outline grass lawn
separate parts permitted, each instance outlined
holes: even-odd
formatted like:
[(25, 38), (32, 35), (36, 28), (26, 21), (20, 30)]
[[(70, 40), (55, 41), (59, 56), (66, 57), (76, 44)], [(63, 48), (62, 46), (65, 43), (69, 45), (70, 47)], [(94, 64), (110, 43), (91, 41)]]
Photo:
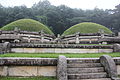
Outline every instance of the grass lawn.
[(56, 78), (52, 77), (0, 77), (0, 80), (58, 80)]
[(69, 54), (71, 53), (9, 53), (7, 54), (1, 54), (0, 57), (34, 57), (32, 58), (36, 57), (39, 58), (37, 57), (42, 58), (56, 58), (60, 55), (63, 55), (69, 58), (95, 58), (99, 57), (103, 55), (109, 55), (113, 57), (120, 57), (120, 53), (85, 53), (79, 54), (73, 53)]

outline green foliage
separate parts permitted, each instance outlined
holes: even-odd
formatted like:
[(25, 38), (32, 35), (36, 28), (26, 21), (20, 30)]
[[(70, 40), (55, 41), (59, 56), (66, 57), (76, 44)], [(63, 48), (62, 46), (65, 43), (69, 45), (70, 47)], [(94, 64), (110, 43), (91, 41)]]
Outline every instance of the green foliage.
[(0, 77), (0, 80), (58, 80), (56, 78), (52, 77)]
[(94, 23), (90, 22), (82, 22), (84, 23), (77, 24), (71, 27), (64, 32), (63, 35), (67, 35), (74, 34), (78, 32), (83, 33), (97, 33), (100, 29), (104, 30), (105, 33), (111, 34), (113, 32), (107, 28), (106, 27), (99, 24)]
[(98, 53), (100, 54), (96, 53), (80, 53), (82, 54), (74, 53), (75, 54), (69, 53), (61, 53), (63, 54), (59, 53), (43, 53), (45, 54), (41, 53), (10, 53), (6, 54), (1, 54), (0, 57), (31, 57), (35, 58), (33, 57), (44, 58), (58, 58), (59, 55), (63, 55), (69, 58), (94, 58), (99, 57), (103, 55), (109, 55), (113, 57), (120, 57), (120, 53)]
[(34, 4), (31, 8), (27, 8), (24, 4), (24, 6), (6, 7), (5, 7), (1, 5), (0, 6), (0, 27), (2, 27), (11, 22), (19, 19), (23, 19), (27, 18), (34, 19), (50, 27), (55, 34), (61, 34), (67, 29), (76, 24), (83, 22), (92, 22), (100, 24), (105, 26), (110, 29), (114, 32), (120, 32), (120, 15), (120, 4), (115, 7), (116, 8), (111, 10), (109, 9), (104, 10), (102, 9), (96, 8), (92, 10), (85, 10), (73, 8), (71, 8), (67, 6), (63, 5), (58, 6), (50, 5), (52, 4), (48, 1), (50, 0), (40, 0), (38, 3)]
[(3, 30), (14, 30), (15, 26), (16, 27), (20, 28), (20, 30), (33, 31), (40, 32), (38, 31), (42, 30), (46, 33), (49, 34), (53, 34), (53, 33), (48, 27), (37, 21), (30, 19), (21, 19), (16, 21), (15, 21), (9, 24), (8, 24), (2, 28), (0, 29)]

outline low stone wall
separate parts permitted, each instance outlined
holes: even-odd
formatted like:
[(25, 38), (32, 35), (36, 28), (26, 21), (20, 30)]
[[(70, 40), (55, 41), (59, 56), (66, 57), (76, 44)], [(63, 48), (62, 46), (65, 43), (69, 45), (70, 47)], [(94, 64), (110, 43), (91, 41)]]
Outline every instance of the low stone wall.
[(0, 76), (24, 76), (22, 77), (27, 76), (56, 76), (56, 66), (0, 66)]
[[(57, 62), (58, 59), (56, 58), (0, 58), (0, 76), (20, 76), (24, 77), (25, 76), (56, 76)], [(113, 58), (117, 66), (118, 75), (120, 75), (120, 57), (116, 58)], [(93, 59), (99, 59), (97, 58), (90, 58), (90, 60)], [(69, 59), (71, 59), (70, 57)], [(75, 57), (74, 59), (76, 59)]]
[(109, 53), (113, 52), (113, 49), (88, 49), (74, 48), (11, 48), (12, 53), (13, 52), (20, 53)]
[(11, 52), (15, 52), (19, 53), (23, 52), (21, 53), (103, 53), (101, 52), (109, 53), (113, 52), (113, 45), (85, 45), (75, 44), (77, 45), (71, 44), (42, 44), (28, 43), (24, 43), (20, 44), (18, 43), (14, 43), (16, 44), (11, 44)]
[(53, 58), (0, 58), (0, 76), (56, 76), (56, 69), (57, 63), (57, 59)]

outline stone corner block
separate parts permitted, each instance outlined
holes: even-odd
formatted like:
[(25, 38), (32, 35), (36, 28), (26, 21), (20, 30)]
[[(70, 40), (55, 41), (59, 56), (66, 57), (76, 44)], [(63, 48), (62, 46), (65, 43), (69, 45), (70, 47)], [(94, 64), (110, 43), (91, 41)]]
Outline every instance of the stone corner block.
[(67, 60), (65, 56), (60, 55), (58, 59), (57, 70), (57, 79), (60, 80), (67, 80)]
[(104, 55), (100, 57), (100, 63), (104, 66), (105, 70), (108, 74), (108, 76), (112, 79), (113, 78), (117, 78), (117, 67), (114, 61), (111, 56), (105, 55)]
[(113, 47), (113, 52), (120, 52), (120, 44), (114, 44)]

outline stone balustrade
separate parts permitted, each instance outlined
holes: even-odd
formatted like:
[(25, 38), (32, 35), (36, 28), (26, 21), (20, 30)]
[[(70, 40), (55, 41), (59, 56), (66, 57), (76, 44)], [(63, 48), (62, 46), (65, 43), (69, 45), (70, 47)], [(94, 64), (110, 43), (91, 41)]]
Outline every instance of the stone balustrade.
[(12, 43), (11, 46), (11, 48), (77, 48), (90, 49), (113, 49), (113, 45), (87, 45), (73, 44), (45, 44), (31, 43)]
[(77, 33), (72, 35), (60, 36), (56, 38), (55, 35), (52, 35), (46, 34), (43, 32), (42, 31), (38, 32), (23, 31), (17, 30), (13, 30), (15, 31), (0, 31), (0, 42), (3, 42), (8, 41), (14, 43), (12, 42), (16, 42), (13, 40), (19, 40), (19, 42), (26, 42), (24, 41), (28, 42), (32, 42), (30, 41), (35, 42), (40, 42), (45, 43), (47, 42), (52, 43), (56, 43), (71, 44), (80, 44), (78, 43), (83, 44), (98, 44), (103, 42), (110, 43), (110, 44), (113, 43), (120, 43), (120, 37), (117, 37), (116, 35), (116, 37), (111, 34), (109, 36), (109, 34), (93, 33)]
[[(5, 58), (6, 57), (2, 58), (1, 56), (0, 61), (0, 76), (23, 76), (21, 77), (30, 76), (55, 76), (57, 75), (57, 67), (59, 63), (57, 62), (60, 61), (62, 61), (62, 57), (61, 59), (60, 57), (58, 61), (58, 58), (17, 58), (19, 57), (15, 58), (7, 58), (9, 57)], [(79, 60), (77, 61), (82, 60), (83, 62), (83, 60), (87, 62), (95, 61), (99, 59), (100, 58), (66, 58), (66, 60), (72, 61)], [(117, 66), (117, 74), (120, 75), (120, 57), (115, 57), (117, 58), (113, 58), (113, 59)], [(62, 65), (66, 63), (67, 62), (65, 62), (64, 61)], [(60, 64), (59, 66), (58, 68), (61, 69), (59, 68), (60, 66)], [(60, 68), (62, 69), (64, 68)]]

